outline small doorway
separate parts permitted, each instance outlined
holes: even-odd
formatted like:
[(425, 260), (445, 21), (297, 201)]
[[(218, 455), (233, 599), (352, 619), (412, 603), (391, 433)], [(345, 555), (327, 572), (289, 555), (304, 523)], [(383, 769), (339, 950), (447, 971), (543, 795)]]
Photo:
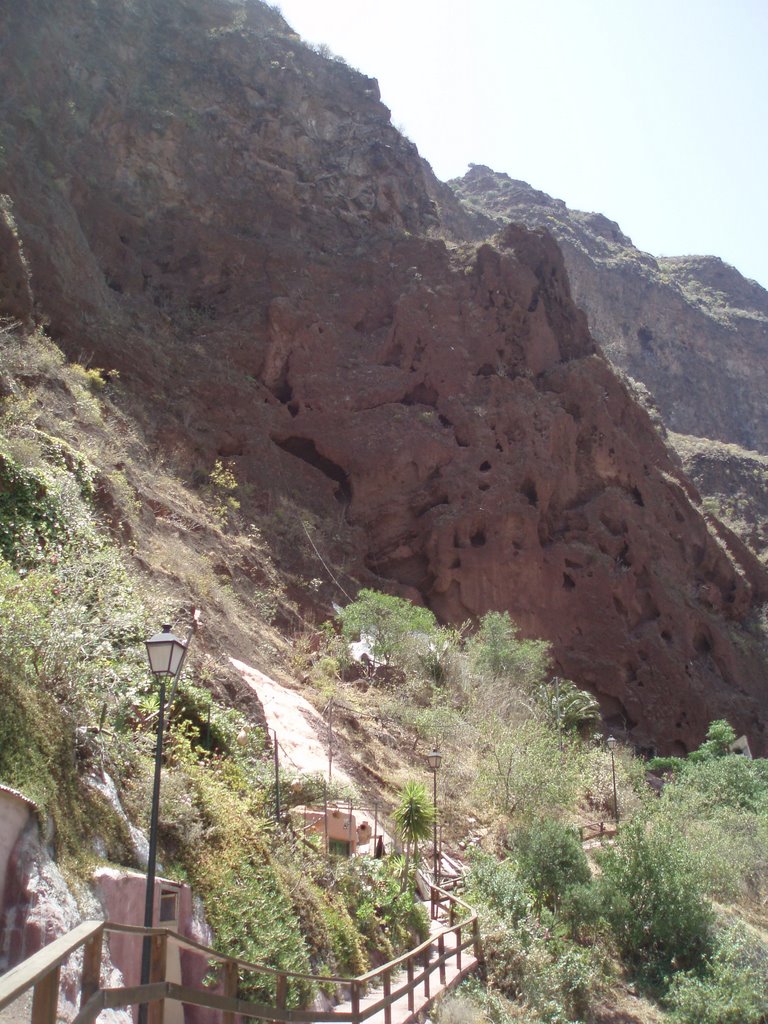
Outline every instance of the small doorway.
[(351, 843), (347, 840), (329, 838), (328, 845), (328, 850), (329, 854), (338, 856), (349, 857), (351, 852)]

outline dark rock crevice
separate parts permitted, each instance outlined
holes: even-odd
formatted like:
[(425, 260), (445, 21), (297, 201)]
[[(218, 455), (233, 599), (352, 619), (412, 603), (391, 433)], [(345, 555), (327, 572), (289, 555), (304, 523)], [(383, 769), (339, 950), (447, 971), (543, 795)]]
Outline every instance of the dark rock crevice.
[(273, 442), (284, 451), (299, 459), (320, 472), (329, 479), (336, 483), (335, 495), (337, 500), (342, 503), (348, 504), (352, 496), (351, 482), (346, 471), (339, 465), (319, 452), (313, 440), (305, 437), (293, 436), (283, 439), (272, 438)]

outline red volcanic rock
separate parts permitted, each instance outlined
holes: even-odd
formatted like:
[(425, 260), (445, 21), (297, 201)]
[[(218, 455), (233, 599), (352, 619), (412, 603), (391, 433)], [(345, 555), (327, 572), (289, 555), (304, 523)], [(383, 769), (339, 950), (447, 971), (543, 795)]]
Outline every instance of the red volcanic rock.
[(765, 397), (768, 380), (768, 291), (743, 277), (733, 268), (712, 256), (654, 257), (635, 248), (617, 224), (600, 214), (571, 210), (561, 201), (483, 165), (473, 165), (464, 177), (450, 183), (457, 194), (493, 220), (513, 220), (532, 228), (545, 227), (553, 233), (562, 247), (574, 299), (587, 312), (591, 332), (612, 362), (648, 387), (669, 430), (709, 438), (764, 452), (768, 451), (768, 420)]
[[(420, 597), (444, 620), (458, 622), (491, 609), (507, 609), (528, 634), (545, 636), (553, 643), (559, 672), (596, 692), (612, 728), (625, 729), (640, 742), (678, 751), (703, 735), (710, 720), (723, 716), (761, 737), (765, 691), (759, 658), (747, 658), (734, 642), (753, 606), (768, 594), (761, 566), (741, 547), (736, 565), (692, 504), (690, 487), (673, 465), (648, 418), (591, 343), (583, 316), (571, 303), (559, 252), (550, 237), (511, 227), (463, 260), (427, 245), (421, 255), (417, 281), (403, 284), (388, 327), (371, 346), (338, 331), (329, 352), (318, 335), (305, 334), (290, 351), (283, 383), (294, 413), (271, 436), (287, 451), (336, 481), (338, 497), (349, 501), (348, 520), (366, 531), (366, 566), (379, 579)], [(391, 275), (404, 266), (394, 246)]]
[[(745, 549), (722, 543), (698, 512), (695, 494), (670, 459), (646, 415), (597, 349), (571, 296), (561, 255), (550, 235), (509, 226), (481, 246), (442, 239), (474, 233), (474, 221), (391, 126), (374, 81), (306, 49), (275, 12), (256, 2), (241, 7), (222, 0), (101, 0), (98, 20), (73, 0), (61, 0), (30, 20), (24, 0), (7, 0), (0, 12), (0, 39), (15, 39), (0, 68), (0, 101), (5, 129), (17, 141), (0, 172), (0, 191), (10, 195), (40, 310), (67, 352), (93, 351), (96, 365), (119, 368), (127, 396), (148, 394), (164, 415), (156, 441), (208, 470), (219, 456), (230, 460), (251, 499), (248, 515), (281, 507), (282, 499), (310, 512), (344, 543), (347, 576), (422, 600), (447, 622), (506, 608), (526, 632), (552, 641), (558, 671), (596, 693), (609, 723), (640, 743), (675, 751), (701, 742), (710, 719), (725, 717), (763, 753), (768, 709), (764, 663), (748, 625), (768, 593), (766, 573)], [(314, 553), (295, 541), (282, 552), (283, 564), (309, 579), (318, 573)]]

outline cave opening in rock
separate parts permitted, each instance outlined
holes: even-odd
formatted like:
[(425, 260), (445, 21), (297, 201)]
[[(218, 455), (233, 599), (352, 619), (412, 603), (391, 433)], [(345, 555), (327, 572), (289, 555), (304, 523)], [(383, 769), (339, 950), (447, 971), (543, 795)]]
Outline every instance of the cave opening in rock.
[(351, 499), (351, 487), (347, 472), (339, 465), (319, 452), (313, 440), (297, 436), (292, 436), (282, 440), (273, 439), (274, 443), (289, 454), (300, 459), (319, 471), (338, 484), (335, 493), (335, 497), (339, 502), (348, 503)]

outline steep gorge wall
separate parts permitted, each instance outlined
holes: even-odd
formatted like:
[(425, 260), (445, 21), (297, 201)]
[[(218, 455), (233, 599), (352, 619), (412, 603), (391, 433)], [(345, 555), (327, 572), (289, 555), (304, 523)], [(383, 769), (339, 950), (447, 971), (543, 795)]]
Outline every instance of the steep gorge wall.
[(588, 313), (591, 332), (612, 362), (651, 390), (666, 426), (675, 432), (729, 442), (749, 450), (768, 453), (768, 415), (765, 398), (768, 381), (768, 292), (714, 256), (686, 256), (657, 259), (636, 249), (617, 224), (600, 214), (580, 212), (522, 182), (477, 164), (464, 177), (451, 183), (455, 192), (483, 217), (548, 229), (561, 244), (575, 302)]
[(414, 148), (392, 128), (374, 81), (305, 48), (275, 12), (261, 4), (218, 0), (98, 0), (87, 13), (73, 0), (37, 1), (34, 20), (24, 0), (10, 0), (0, 14), (0, 97), (5, 158), (0, 175), (31, 276), (37, 314), (70, 354), (92, 353), (95, 364), (120, 369), (127, 400), (156, 418), (157, 447), (182, 451), (200, 467), (226, 457), (250, 492), (253, 513), (286, 495), (330, 524), (343, 539), (350, 576), (421, 599), (450, 622), (506, 608), (527, 632), (552, 641), (558, 671), (597, 692), (609, 724), (642, 743), (676, 751), (700, 741), (711, 718), (728, 717), (764, 751), (768, 701), (759, 646), (749, 628), (768, 591), (766, 575), (749, 553), (712, 534), (649, 420), (597, 349), (571, 296), (561, 254), (547, 235), (509, 226), (483, 245), (455, 241), (485, 231), (435, 179)]

